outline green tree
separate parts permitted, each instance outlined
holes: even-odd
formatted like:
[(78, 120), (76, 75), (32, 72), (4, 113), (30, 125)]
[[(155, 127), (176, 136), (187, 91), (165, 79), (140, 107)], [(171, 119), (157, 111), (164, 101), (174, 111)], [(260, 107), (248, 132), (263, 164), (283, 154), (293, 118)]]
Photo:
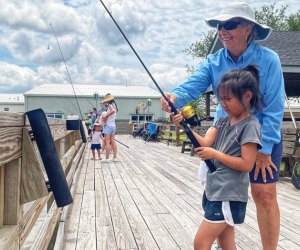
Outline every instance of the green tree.
[[(289, 5), (284, 5), (279, 8), (280, 9), (276, 8), (276, 2), (272, 3), (274, 4), (266, 5), (262, 6), (261, 10), (254, 9), (256, 17), (256, 20), (260, 23), (266, 24), (275, 30), (280, 31), (300, 31), (300, 9), (296, 14), (292, 14), (288, 16), (286, 13)], [(211, 48), (213, 44), (215, 38), (216, 32), (214, 29), (207, 32), (208, 33), (203, 33), (203, 37), (199, 41), (193, 42), (189, 48), (184, 50), (183, 52), (190, 56), (194, 59), (195, 58), (204, 59), (208, 55)], [(193, 72), (193, 68), (186, 64), (187, 71), (189, 74)]]
[(296, 14), (292, 14), (287, 18), (287, 22), (288, 30), (291, 31), (300, 31), (300, 12), (299, 10)]
[(198, 41), (195, 41), (197, 42), (191, 44), (190, 48), (187, 49), (183, 51), (185, 53), (192, 56), (193, 58), (198, 57), (200, 57), (205, 58), (208, 54), (212, 46), (212, 43), (214, 39), (216, 34), (215, 30), (210, 30), (206, 33), (207, 34), (203, 33), (204, 37)]
[(275, 8), (276, 3), (274, 3), (270, 5), (263, 5), (261, 10), (258, 10), (254, 9), (255, 13), (256, 21), (263, 24), (267, 25), (275, 30), (280, 31), (284, 31), (288, 30), (287, 20), (288, 18), (286, 14), (286, 11), (288, 7), (289, 6), (285, 5), (281, 6), (279, 9)]
[[(273, 4), (267, 5), (262, 6), (261, 10), (254, 9), (255, 14), (257, 22), (267, 25), (277, 31), (300, 31), (300, 9), (296, 14), (292, 14), (288, 16), (286, 13), (289, 5), (282, 5), (279, 9), (275, 7), (276, 3), (275, 1)], [(183, 51), (185, 53), (193, 58), (199, 58), (200, 61), (207, 57), (211, 49), (216, 36), (216, 32), (214, 28), (206, 33), (203, 33), (203, 38), (191, 44), (189, 48)], [(199, 99), (190, 104), (197, 109), (197, 113), (200, 114), (203, 109), (205, 101), (205, 99), (202, 95)], [(187, 64), (186, 67), (187, 74), (190, 75), (195, 71), (194, 67)], [(211, 103), (215, 102), (212, 95)]]

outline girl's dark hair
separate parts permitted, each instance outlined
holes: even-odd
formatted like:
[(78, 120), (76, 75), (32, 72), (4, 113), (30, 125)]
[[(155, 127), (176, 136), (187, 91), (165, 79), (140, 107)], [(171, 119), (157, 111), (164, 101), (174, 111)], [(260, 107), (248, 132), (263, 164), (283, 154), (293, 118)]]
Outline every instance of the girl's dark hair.
[(217, 89), (218, 95), (223, 92), (230, 92), (237, 98), (242, 102), (242, 97), (247, 91), (251, 91), (252, 95), (250, 102), (251, 107), (254, 113), (259, 111), (261, 107), (261, 96), (259, 88), (259, 72), (256, 65), (251, 64), (246, 67), (241, 69), (235, 69), (225, 73), (221, 79)]

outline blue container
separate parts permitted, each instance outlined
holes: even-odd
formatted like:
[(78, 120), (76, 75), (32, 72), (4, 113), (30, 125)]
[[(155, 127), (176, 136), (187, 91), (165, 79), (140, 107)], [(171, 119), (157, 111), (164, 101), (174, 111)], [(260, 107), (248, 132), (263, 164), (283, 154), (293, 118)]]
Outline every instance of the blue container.
[(66, 125), (66, 129), (69, 130), (80, 130), (80, 121), (78, 116), (76, 115), (69, 115), (71, 116), (67, 116)]

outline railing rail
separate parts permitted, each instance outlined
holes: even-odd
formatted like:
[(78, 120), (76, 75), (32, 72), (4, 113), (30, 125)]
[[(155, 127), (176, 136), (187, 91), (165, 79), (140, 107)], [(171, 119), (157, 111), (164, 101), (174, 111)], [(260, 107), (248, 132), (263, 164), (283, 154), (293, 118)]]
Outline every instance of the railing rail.
[[(52, 193), (44, 192), (46, 185), (44, 177), (40, 173), (44, 174), (42, 161), (34, 158), (35, 153), (29, 150), (31, 147), (35, 149), (37, 157), (39, 155), (38, 150), (34, 142), (28, 139), (28, 132), (31, 127), (23, 114), (4, 112), (0, 112), (0, 249), (21, 249), (30, 234), (34, 228), (40, 216), (41, 212), (46, 210), (46, 215), (43, 215), (43, 219), (41, 225), (31, 246), (31, 249), (47, 249), (61, 215), (62, 209), (57, 207), (53, 197)], [(52, 119), (47, 119), (65, 175), (70, 188), (71, 188), (73, 177), (76, 169), (80, 161), (85, 145), (82, 143), (79, 131), (66, 131), (66, 120)]]

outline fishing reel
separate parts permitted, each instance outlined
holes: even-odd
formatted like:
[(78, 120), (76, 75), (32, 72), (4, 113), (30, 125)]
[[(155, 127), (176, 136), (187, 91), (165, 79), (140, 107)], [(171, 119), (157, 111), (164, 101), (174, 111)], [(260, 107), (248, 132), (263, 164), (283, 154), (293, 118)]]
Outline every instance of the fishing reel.
[(197, 114), (195, 110), (192, 106), (188, 105), (181, 110), (181, 112), (183, 117), (187, 123), (191, 126), (201, 126), (201, 120), (199, 119)]

